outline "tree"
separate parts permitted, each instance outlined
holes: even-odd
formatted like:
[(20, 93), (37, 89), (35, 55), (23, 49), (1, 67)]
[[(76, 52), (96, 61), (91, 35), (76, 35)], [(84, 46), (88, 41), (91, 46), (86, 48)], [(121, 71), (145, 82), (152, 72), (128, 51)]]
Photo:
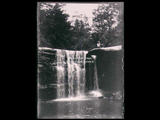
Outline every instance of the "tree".
[(93, 19), (93, 30), (94, 30), (92, 34), (92, 39), (94, 40), (94, 44), (98, 42), (99, 41), (104, 44), (104, 46), (108, 47), (109, 46), (119, 45), (122, 44), (123, 36), (123, 29), (122, 22), (123, 24), (122, 10), (120, 13), (120, 7), (118, 6), (124, 7), (120, 4), (122, 3), (114, 3), (110, 2), (110, 3), (106, 5), (102, 4), (103, 5), (98, 6), (98, 8), (93, 11), (94, 18)]
[[(40, 17), (40, 40), (41, 44), (40, 45), (47, 47), (63, 49), (69, 49), (70, 47), (70, 41), (71, 35), (70, 31), (71, 27), (70, 22), (67, 21), (69, 16), (68, 14), (64, 14), (62, 9), (60, 8), (64, 5), (60, 5), (57, 3), (53, 6), (49, 4), (45, 3), (43, 3), (41, 4)], [(41, 8), (45, 6), (45, 7), (49, 9), (43, 9)]]
[(73, 33), (72, 40), (73, 46), (72, 44), (72, 49), (77, 50), (88, 50), (90, 49), (92, 44), (91, 45), (90, 36), (90, 30), (91, 30), (88, 23), (88, 19), (85, 15), (84, 20), (84, 22), (81, 20), (76, 19), (73, 27)]

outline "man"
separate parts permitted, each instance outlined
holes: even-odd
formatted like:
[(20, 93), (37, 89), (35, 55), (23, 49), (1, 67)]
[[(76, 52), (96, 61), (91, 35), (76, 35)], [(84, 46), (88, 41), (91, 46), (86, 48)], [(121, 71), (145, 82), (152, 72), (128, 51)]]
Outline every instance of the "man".
[(100, 41), (98, 41), (97, 46), (98, 48), (102, 46), (101, 45)]
[(98, 48), (103, 47), (104, 47), (104, 44), (101, 44), (99, 40), (98, 42), (97, 45)]

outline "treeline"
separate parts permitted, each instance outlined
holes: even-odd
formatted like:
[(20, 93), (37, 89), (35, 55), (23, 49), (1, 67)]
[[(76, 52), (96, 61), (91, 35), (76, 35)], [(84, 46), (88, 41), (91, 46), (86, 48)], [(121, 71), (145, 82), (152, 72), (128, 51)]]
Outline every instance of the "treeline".
[[(39, 3), (38, 20), (38, 46), (42, 47), (46, 47), (62, 49), (75, 50), (89, 50), (96, 47), (97, 46), (97, 42), (100, 41), (103, 47), (106, 47), (118, 45), (122, 45), (123, 43), (123, 3), (114, 3), (110, 2), (107, 6), (103, 4), (98, 6), (98, 8), (93, 11), (94, 18), (93, 19), (93, 25), (90, 27), (88, 23), (88, 17), (83, 15), (84, 19), (82, 20), (78, 20), (78, 18), (75, 20), (73, 25), (71, 25), (71, 23), (68, 19), (69, 15), (65, 13), (64, 12), (61, 8), (65, 5), (63, 4), (59, 4), (57, 3), (53, 6), (47, 3)], [(47, 9), (43, 9), (44, 5)]]

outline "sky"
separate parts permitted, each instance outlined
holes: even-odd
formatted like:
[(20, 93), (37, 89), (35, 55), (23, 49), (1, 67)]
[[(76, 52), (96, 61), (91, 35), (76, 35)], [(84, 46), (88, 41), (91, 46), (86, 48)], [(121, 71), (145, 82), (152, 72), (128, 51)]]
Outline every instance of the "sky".
[[(69, 15), (68, 20), (71, 21), (71, 25), (74, 25), (74, 23), (77, 18), (78, 17), (73, 17), (74, 15), (78, 15), (82, 14), (84, 16), (82, 17), (77, 19), (84, 21), (84, 18), (83, 17), (86, 16), (88, 17), (88, 22), (90, 27), (92, 28), (91, 26), (93, 25), (93, 21), (92, 20), (94, 16), (92, 13), (94, 9), (97, 9), (99, 5), (104, 4), (104, 5), (108, 5), (108, 3), (106, 2), (89, 3), (66, 3), (61, 2), (58, 4), (64, 3), (62, 4), (66, 4), (62, 7), (60, 8), (65, 11), (63, 12), (66, 13)], [(112, 28), (113, 26), (113, 28), (117, 26), (118, 24), (117, 18), (115, 16), (114, 21), (115, 19), (115, 24), (113, 24)], [(54, 6), (56, 3), (57, 2), (53, 3), (55, 2), (49, 2), (50, 4)]]
[[(88, 22), (91, 27), (92, 23), (92, 20), (93, 16), (92, 11), (93, 13), (93, 9), (97, 9), (99, 4), (103, 4), (101, 3), (65, 3), (66, 5), (61, 9), (64, 10), (65, 13), (69, 14), (70, 17), (68, 19), (69, 21), (73, 21), (77, 18), (71, 16), (76, 15), (81, 15), (79, 14), (86, 15), (88, 18)], [(55, 3), (51, 3), (49, 4), (55, 5)]]
[(67, 11), (65, 12), (68, 13), (70, 16), (68, 19), (71, 21), (75, 19), (77, 19), (72, 17), (72, 16), (78, 14), (86, 15), (88, 17), (88, 21), (90, 26), (92, 25), (92, 20), (93, 16), (92, 11), (93, 13), (93, 9), (97, 9), (98, 8), (98, 4), (73, 4), (69, 3), (71, 4), (66, 4), (66, 6), (62, 9)]

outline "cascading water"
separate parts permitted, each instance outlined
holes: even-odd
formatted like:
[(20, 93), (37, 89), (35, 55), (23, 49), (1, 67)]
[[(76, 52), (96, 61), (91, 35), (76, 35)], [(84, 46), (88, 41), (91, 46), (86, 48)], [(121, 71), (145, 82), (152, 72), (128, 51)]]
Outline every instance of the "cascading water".
[[(97, 70), (96, 60), (97, 56), (95, 55), (91, 55), (92, 59), (93, 57), (94, 62), (93, 67), (91, 63), (89, 63), (89, 79), (91, 86), (90, 90), (87, 94), (88, 96), (92, 98), (103, 97), (102, 91), (99, 89), (98, 79)], [(93, 80), (93, 85), (92, 83)], [(93, 78), (92, 76), (93, 74)]]
[(66, 65), (65, 60), (65, 52), (61, 50), (57, 50), (57, 98), (64, 98), (65, 96), (65, 65), (66, 67), (65, 63)]
[(98, 56), (92, 55), (91, 55), (94, 60), (94, 90), (98, 90), (97, 91), (99, 90), (98, 80), (97, 71), (96, 58)]
[[(57, 98), (67, 98), (65, 97), (71, 98), (76, 97), (80, 97), (85, 95), (85, 62), (87, 51), (79, 51), (61, 50), (57, 50)], [(67, 89), (65, 88), (66, 84), (68, 86)], [(68, 94), (66, 96), (66, 89)]]
[[(101, 96), (102, 95), (100, 94), (105, 92), (101, 90), (100, 91), (98, 83), (97, 64), (96, 66), (97, 57), (96, 55), (92, 55), (92, 50), (88, 52), (89, 51), (80, 51), (66, 50), (56, 49), (44, 47), (39, 47), (38, 55), (39, 53), (38, 73), (41, 73), (41, 77), (39, 79), (39, 89), (42, 91), (48, 92), (49, 96), (53, 95), (52, 97), (48, 98), (47, 99), (54, 99), (75, 98), (82, 97), (80, 98), (89, 97), (88, 93), (93, 94), (93, 97)], [(45, 99), (45, 94), (40, 95), (41, 99)], [(110, 48), (104, 48), (105, 51), (110, 51)], [(108, 56), (109, 54), (113, 52), (108, 52)], [(88, 70), (85, 70), (85, 63), (86, 65), (86, 69)], [(89, 60), (94, 60), (93, 62)], [(87, 61), (86, 62), (87, 58), (89, 61)], [(84, 79), (87, 78), (87, 81)], [(85, 77), (85, 73), (87, 73), (86, 75)], [(118, 79), (121, 78), (120, 76)], [(117, 79), (117, 77), (114, 78)], [(52, 91), (49, 90), (52, 89)], [(106, 63), (107, 64), (110, 62)]]

